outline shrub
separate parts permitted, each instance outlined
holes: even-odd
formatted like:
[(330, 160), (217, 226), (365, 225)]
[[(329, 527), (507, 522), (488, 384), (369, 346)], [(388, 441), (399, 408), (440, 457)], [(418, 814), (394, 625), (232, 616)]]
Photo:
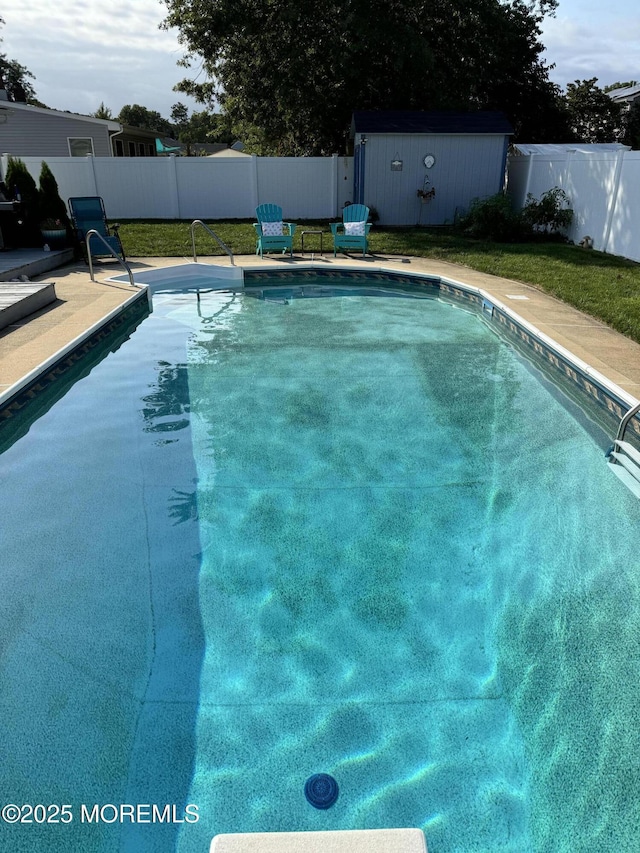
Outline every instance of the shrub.
[(60, 196), (56, 179), (47, 163), (43, 160), (39, 180), (39, 215), (41, 220), (47, 220), (60, 221), (63, 227), (69, 229), (70, 223), (65, 203)]
[(569, 206), (569, 199), (565, 192), (557, 187), (545, 192), (538, 201), (530, 193), (523, 209), (519, 213), (513, 210), (509, 197), (502, 193), (482, 199), (475, 199), (468, 211), (457, 218), (455, 226), (468, 236), (500, 242), (505, 242), (532, 239), (537, 236), (558, 237), (573, 222), (573, 211)]
[(573, 220), (573, 211), (569, 206), (569, 199), (566, 193), (557, 186), (545, 192), (537, 201), (532, 195), (528, 193), (526, 203), (521, 213), (522, 221), (526, 228), (535, 232), (541, 232), (551, 234), (557, 234), (569, 227)]
[(510, 199), (503, 193), (498, 194), (482, 199), (474, 199), (468, 211), (457, 218), (456, 227), (468, 236), (500, 242), (504, 242), (516, 240), (522, 238), (522, 226), (520, 214), (513, 210)]
[(19, 158), (9, 157), (5, 179), (5, 183), (11, 197), (15, 199), (19, 198), (24, 204), (37, 205), (38, 192), (36, 183), (27, 168), (24, 162)]
[(25, 247), (41, 245), (40, 233), (38, 227), (39, 217), (39, 195), (36, 183), (27, 168), (25, 163), (19, 158), (9, 157), (5, 178), (5, 182), (10, 197), (15, 199), (19, 197), (21, 202), (20, 217), (22, 223), (20, 239), (20, 245)]

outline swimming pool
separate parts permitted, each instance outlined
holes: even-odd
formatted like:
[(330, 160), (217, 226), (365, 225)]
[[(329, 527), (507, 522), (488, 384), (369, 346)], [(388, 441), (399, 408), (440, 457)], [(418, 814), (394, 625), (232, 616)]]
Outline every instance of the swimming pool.
[[(606, 468), (598, 427), (572, 416), (564, 399), (477, 317), (428, 293), (365, 295), (335, 280), (246, 292), (154, 295), (154, 311), (122, 345), (79, 381), (0, 456), (0, 493), (6, 532), (2, 550), (2, 803), (71, 803), (74, 820), (64, 824), (5, 825), (6, 849), (199, 851), (219, 832), (420, 826), (432, 852), (635, 850), (638, 835), (637, 708), (640, 525), (638, 503)], [(141, 823), (82, 820), (81, 804), (175, 804), (172, 822)], [(304, 799), (304, 781), (315, 772), (329, 772), (340, 782), (340, 798), (327, 812), (313, 809)], [(198, 806), (199, 822), (187, 821), (189, 803)]]

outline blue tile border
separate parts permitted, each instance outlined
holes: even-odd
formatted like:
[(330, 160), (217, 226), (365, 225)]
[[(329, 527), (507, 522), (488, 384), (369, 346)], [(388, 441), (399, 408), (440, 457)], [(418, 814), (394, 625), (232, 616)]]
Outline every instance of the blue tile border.
[(351, 285), (363, 285), (406, 288), (408, 284), (413, 288), (422, 291), (433, 292), (440, 289), (440, 279), (436, 276), (422, 276), (382, 271), (342, 269), (295, 269), (261, 271), (251, 270), (245, 270), (244, 275), (245, 288), (285, 285), (290, 287), (293, 279), (298, 283), (308, 283), (320, 281), (328, 285), (340, 283)]
[[(591, 375), (587, 373), (577, 364), (539, 338), (530, 330), (499, 308), (494, 305), (492, 317), (492, 327), (538, 368), (571, 399), (575, 402), (613, 439), (622, 418), (628, 410), (628, 404), (611, 390), (602, 385)], [(628, 427), (627, 439), (632, 439), (640, 445), (640, 421), (633, 417)]]

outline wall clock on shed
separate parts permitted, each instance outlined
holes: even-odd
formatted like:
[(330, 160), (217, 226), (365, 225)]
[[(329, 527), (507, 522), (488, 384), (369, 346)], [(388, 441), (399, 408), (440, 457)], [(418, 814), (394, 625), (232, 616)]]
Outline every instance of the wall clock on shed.
[(424, 166), (428, 169), (432, 168), (436, 162), (435, 154), (427, 153), (423, 159)]

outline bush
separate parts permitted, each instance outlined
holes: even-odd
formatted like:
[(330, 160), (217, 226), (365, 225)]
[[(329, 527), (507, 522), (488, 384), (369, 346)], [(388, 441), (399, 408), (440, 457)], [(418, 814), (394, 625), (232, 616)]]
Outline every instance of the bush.
[(56, 179), (46, 162), (42, 161), (39, 179), (39, 227), (54, 230), (58, 228), (64, 229), (65, 235), (63, 239), (56, 238), (55, 242), (51, 242), (52, 237), (48, 238), (52, 248), (62, 248), (69, 243), (72, 235), (72, 229), (66, 206), (60, 195)]
[(70, 223), (65, 203), (60, 196), (56, 179), (46, 162), (42, 161), (41, 171), (39, 178), (39, 200), (40, 204), (39, 215), (41, 220), (59, 220), (63, 228), (69, 228)]
[(537, 236), (558, 237), (573, 222), (573, 211), (569, 206), (569, 199), (565, 192), (557, 187), (545, 192), (538, 201), (530, 193), (522, 211), (518, 212), (513, 210), (509, 197), (502, 192), (484, 199), (474, 199), (468, 212), (458, 217), (455, 226), (467, 236), (499, 242), (506, 242), (533, 239)]
[(482, 199), (473, 199), (469, 211), (458, 217), (455, 226), (465, 234), (477, 238), (500, 242), (516, 241), (522, 237), (522, 224), (520, 214), (513, 210), (510, 199), (503, 193), (498, 194)]
[(5, 178), (5, 182), (9, 195), (13, 199), (20, 198), (21, 204), (20, 212), (21, 226), (20, 244), (24, 247), (42, 245), (38, 224), (40, 218), (39, 214), (40, 202), (38, 189), (34, 180), (23, 161), (19, 158), (9, 157)]
[(538, 202), (532, 195), (528, 193), (526, 203), (521, 213), (522, 221), (526, 228), (531, 231), (552, 234), (557, 234), (569, 227), (573, 220), (573, 211), (569, 206), (569, 199), (566, 193), (557, 186), (543, 194)]

